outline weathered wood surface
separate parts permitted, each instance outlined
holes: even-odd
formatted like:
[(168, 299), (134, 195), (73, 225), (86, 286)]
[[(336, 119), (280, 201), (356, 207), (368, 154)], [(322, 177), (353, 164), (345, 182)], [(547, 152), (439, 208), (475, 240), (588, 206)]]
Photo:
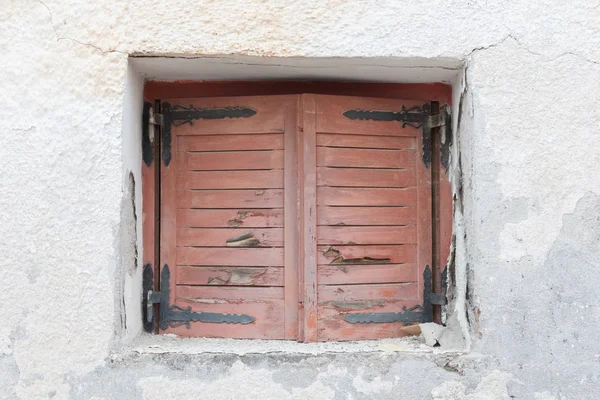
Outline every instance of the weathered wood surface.
[(214, 285), (237, 286), (284, 286), (284, 268), (280, 267), (234, 267), (212, 266), (201, 267), (193, 266), (177, 266), (177, 283), (191, 285)]
[(362, 227), (338, 226), (319, 226), (317, 229), (318, 244), (323, 245), (376, 245), (399, 244), (411, 244), (416, 243), (416, 228), (413, 226), (366, 226)]
[(179, 228), (177, 231), (177, 240), (178, 246), (209, 247), (283, 247), (284, 243), (284, 233), (283, 228), (256, 228), (252, 229), (246, 228)]
[(317, 166), (338, 167), (365, 168), (409, 168), (414, 166), (417, 153), (413, 150), (398, 150), (376, 149), (335, 148), (329, 147), (316, 147)]
[(283, 189), (251, 189), (247, 190), (229, 190), (177, 191), (177, 197), (176, 201), (179, 208), (263, 208), (267, 209), (276, 208), (283, 208), (284, 204), (283, 197), (284, 192)]
[(240, 266), (283, 266), (283, 248), (234, 248), (220, 247), (216, 248), (212, 247), (177, 247), (177, 260), (179, 265), (217, 265)]
[(299, 175), (299, 183), (302, 187), (302, 198), (300, 199), (302, 212), (301, 216), (303, 255), (302, 259), (304, 268), (303, 273), (303, 340), (308, 341), (317, 341), (317, 273), (316, 269), (317, 261), (317, 226), (316, 213), (317, 209), (316, 172), (317, 159), (316, 150), (316, 117), (317, 111), (315, 107), (316, 95), (306, 94), (302, 97), (303, 106), (302, 165), (301, 173)]
[(319, 206), (317, 210), (318, 224), (321, 225), (344, 226), (352, 226), (356, 225), (365, 226), (371, 226), (388, 225), (392, 226), (413, 225), (416, 223), (416, 211), (414, 207), (362, 207), (358, 206), (352, 207), (339, 207)]
[(259, 151), (229, 151), (207, 152), (182, 152), (180, 155), (180, 161), (178, 164), (179, 170), (200, 171), (239, 170), (283, 169), (284, 154), (283, 150), (261, 150)]
[(178, 138), (177, 151), (202, 151), (206, 152), (211, 151), (226, 151), (243, 150), (241, 151), (257, 150), (284, 149), (284, 135), (279, 132), (274, 134), (235, 135), (222, 135), (218, 134), (214, 135), (196, 136), (181, 136)]
[(286, 104), (284, 122), (285, 126), (284, 139), (285, 143), (284, 166), (284, 201), (285, 207), (284, 216), (285, 220), (284, 235), (285, 244), (284, 249), (284, 273), (285, 289), (284, 297), (285, 304), (284, 333), (285, 339), (297, 339), (299, 335), (300, 292), (299, 283), (299, 250), (298, 243), (299, 235), (298, 226), (299, 212), (298, 189), (298, 153), (297, 143), (299, 131), (298, 118), (298, 103), (301, 97), (297, 96), (293, 100)]
[(177, 209), (177, 223), (179, 228), (190, 227), (198, 228), (207, 227), (232, 227), (255, 228), (280, 227), (284, 227), (284, 210), (280, 208), (278, 209)]
[(395, 169), (372, 169), (350, 168), (339, 168), (317, 167), (317, 186), (357, 187), (406, 188), (416, 186), (416, 175), (414, 169), (405, 169), (401, 170)]
[(283, 188), (284, 180), (283, 169), (275, 169), (271, 170), (245, 171), (180, 171), (177, 175), (177, 190), (210, 189), (224, 189), (228, 190), (235, 189), (256, 189), (258, 190)]
[(417, 282), (417, 272), (416, 265), (412, 263), (410, 264), (403, 264), (353, 265), (349, 264), (345, 265), (318, 265), (318, 280), (319, 284), (326, 285), (360, 284), (379, 283)]
[(317, 146), (328, 147), (341, 147), (354, 148), (377, 149), (394, 149), (398, 150), (405, 149), (415, 149), (415, 139), (411, 137), (378, 136), (366, 135), (353, 135), (335, 134), (319, 133), (317, 136)]
[(219, 300), (223, 300), (243, 302), (248, 302), (268, 300), (283, 300), (284, 292), (284, 287), (258, 287), (230, 286), (218, 286), (214, 285), (200, 286), (177, 285), (177, 298), (181, 298), (190, 301), (198, 303), (204, 302), (211, 303), (209, 302), (219, 303)]
[(337, 206), (415, 206), (417, 192), (415, 188), (344, 188), (323, 186), (317, 188), (317, 199), (318, 205)]
[(400, 300), (419, 299), (419, 291), (416, 282), (408, 282), (406, 283), (361, 284), (353, 285), (318, 285), (318, 294), (319, 302), (336, 301), (357, 301)]

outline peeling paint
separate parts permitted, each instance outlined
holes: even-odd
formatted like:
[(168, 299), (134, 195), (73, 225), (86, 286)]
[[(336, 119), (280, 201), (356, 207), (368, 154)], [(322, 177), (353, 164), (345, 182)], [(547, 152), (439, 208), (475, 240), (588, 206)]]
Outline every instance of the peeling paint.
[(382, 307), (385, 303), (385, 301), (376, 300), (378, 301), (349, 302), (343, 301), (336, 301), (319, 303), (319, 305), (323, 305), (330, 304), (335, 308), (341, 311), (345, 311), (360, 310)]
[(254, 269), (237, 267), (235, 268), (223, 267), (221, 268), (211, 268), (211, 271), (225, 273), (227, 277), (215, 277), (209, 278), (208, 283), (210, 285), (222, 285), (233, 284), (238, 285), (251, 284), (267, 273), (268, 268), (258, 269)]
[(243, 234), (233, 238), (227, 239), (226, 244), (227, 247), (260, 247), (260, 242), (251, 232), (243, 233)]
[(330, 262), (330, 264), (384, 264), (392, 262), (390, 258), (378, 258), (370, 257), (366, 256), (361, 258), (351, 258), (347, 259), (341, 254), (340, 250), (333, 247), (330, 247), (324, 251), (323, 255), (328, 258), (334, 258)]
[(240, 211), (238, 211), (237, 214), (236, 218), (233, 219), (228, 221), (227, 224), (232, 227), (238, 227), (243, 225), (244, 223), (244, 219), (248, 216), (248, 212)]

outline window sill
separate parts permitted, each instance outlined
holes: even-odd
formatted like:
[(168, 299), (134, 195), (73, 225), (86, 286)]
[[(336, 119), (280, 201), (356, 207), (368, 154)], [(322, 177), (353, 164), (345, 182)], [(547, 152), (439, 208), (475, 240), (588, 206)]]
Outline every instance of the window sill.
[(408, 353), (416, 355), (430, 355), (434, 354), (455, 355), (465, 354), (461, 351), (449, 350), (429, 347), (416, 337), (358, 341), (340, 342), (302, 343), (290, 340), (261, 340), (206, 338), (184, 338), (173, 335), (160, 335), (142, 334), (129, 345), (122, 349), (122, 353), (145, 355), (162, 354), (183, 354), (187, 355), (202, 354), (232, 354), (236, 355), (281, 353), (285, 354), (314, 355), (337, 353)]

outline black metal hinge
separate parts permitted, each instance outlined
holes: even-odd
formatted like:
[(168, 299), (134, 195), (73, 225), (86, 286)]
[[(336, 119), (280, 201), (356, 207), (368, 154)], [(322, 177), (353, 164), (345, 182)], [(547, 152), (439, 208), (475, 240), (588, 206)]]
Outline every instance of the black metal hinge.
[(170, 304), (170, 270), (168, 265), (164, 265), (161, 272), (160, 292), (152, 291), (152, 269), (151, 264), (145, 264), (143, 274), (143, 296), (142, 300), (144, 311), (144, 326), (147, 332), (151, 332), (154, 324), (154, 319), (153, 304), (159, 304), (159, 327), (163, 330), (169, 327), (175, 328), (184, 325), (189, 329), (191, 326), (191, 322), (218, 323), (241, 324), (249, 324), (254, 322), (255, 318), (246, 314), (234, 314), (207, 312), (193, 312), (191, 306), (185, 307)]
[(421, 128), (422, 132), (422, 158), (424, 163), (427, 168), (431, 165), (432, 153), (432, 147), (431, 128), (446, 126), (449, 116), (446, 111), (435, 115), (431, 115), (431, 106), (428, 102), (420, 106), (416, 106), (409, 108), (402, 106), (400, 111), (376, 110), (364, 110), (360, 109), (348, 110), (343, 113), (344, 116), (352, 120), (366, 120), (392, 122), (393, 121), (401, 123), (403, 128), (408, 125), (414, 128)]
[(400, 312), (364, 313), (346, 313), (343, 318), (346, 322), (353, 323), (387, 323), (400, 322), (406, 325), (417, 323), (433, 322), (433, 305), (444, 305), (447, 303), (445, 295), (432, 292), (431, 268), (427, 265), (423, 274), (424, 281), (423, 304), (407, 308), (404, 306)]
[(172, 105), (166, 102), (162, 102), (162, 114), (153, 114), (155, 123), (162, 127), (162, 158), (165, 166), (168, 166), (171, 160), (171, 126), (180, 126), (188, 123), (193, 126), (193, 121), (201, 119), (208, 120), (235, 118), (248, 118), (258, 114), (256, 110), (249, 107), (234, 106), (230, 107), (194, 108), (193, 105), (188, 106), (182, 105)]
[(151, 102), (144, 102), (142, 116), (142, 158), (147, 167), (152, 164), (154, 156), (154, 150), (153, 150), (155, 135), (155, 127), (162, 126), (162, 115), (155, 113)]

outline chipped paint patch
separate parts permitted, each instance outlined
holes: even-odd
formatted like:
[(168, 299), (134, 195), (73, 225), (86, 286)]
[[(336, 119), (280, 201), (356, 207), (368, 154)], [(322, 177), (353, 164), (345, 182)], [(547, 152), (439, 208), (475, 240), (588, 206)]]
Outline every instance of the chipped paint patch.
[(260, 241), (250, 232), (248, 232), (233, 238), (231, 238), (226, 240), (226, 247), (260, 247)]
[(243, 211), (239, 211), (238, 210), (237, 215), (234, 219), (228, 221), (227, 224), (232, 227), (237, 227), (242, 226), (244, 222), (243, 220), (248, 217), (248, 212)]
[(377, 300), (375, 301), (351, 302), (339, 301), (323, 302), (319, 302), (319, 305), (324, 305), (331, 304), (335, 308), (341, 311), (363, 310), (368, 309), (374, 308), (381, 307), (385, 305), (385, 301), (381, 300)]
[(330, 262), (330, 264), (384, 264), (391, 263), (391, 258), (378, 258), (370, 257), (366, 256), (361, 258), (351, 258), (347, 259), (341, 254), (340, 250), (333, 247), (330, 247), (324, 251), (323, 254), (326, 258), (334, 258)]

